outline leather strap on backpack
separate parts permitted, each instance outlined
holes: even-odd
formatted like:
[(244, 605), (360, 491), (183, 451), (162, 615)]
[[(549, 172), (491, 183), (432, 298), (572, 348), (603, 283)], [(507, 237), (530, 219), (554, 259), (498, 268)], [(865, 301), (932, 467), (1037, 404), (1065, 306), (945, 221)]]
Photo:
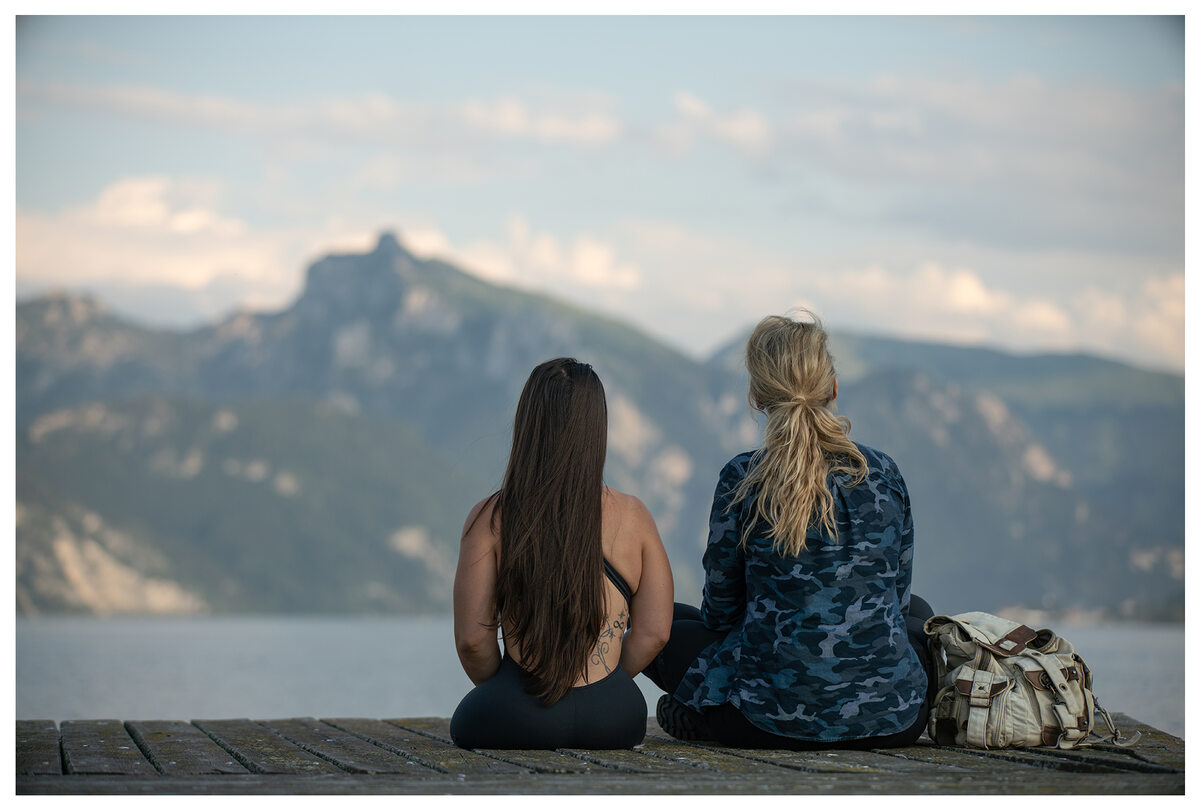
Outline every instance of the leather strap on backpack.
[(1141, 732), (1135, 730), (1132, 736), (1122, 740), (1120, 732), (1113, 721), (1109, 713), (1098, 701), (1094, 701), (1097, 713), (1110, 731), (1108, 735), (1096, 735), (1097, 740), (1087, 743), (1108, 743), (1120, 747), (1130, 747), (1136, 744), (1142, 736)]
[(1009, 688), (1008, 680), (997, 674), (982, 670), (975, 670), (972, 682), (963, 681), (955, 683), (959, 691), (969, 693), (969, 707), (966, 730), (968, 743), (979, 748), (988, 748), (987, 741), (988, 720), (993, 698)]

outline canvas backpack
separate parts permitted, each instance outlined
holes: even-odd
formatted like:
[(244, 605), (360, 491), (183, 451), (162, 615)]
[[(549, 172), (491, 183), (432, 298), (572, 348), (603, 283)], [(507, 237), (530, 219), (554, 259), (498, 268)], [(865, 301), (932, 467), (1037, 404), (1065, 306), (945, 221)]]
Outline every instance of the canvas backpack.
[[(984, 749), (1045, 746), (1069, 749), (1090, 743), (1109, 742), (1125, 747), (1135, 744), (1141, 733), (1123, 741), (1108, 712), (1096, 700), (1092, 690), (1092, 673), (1072, 644), (1048, 629), (1035, 630), (1023, 624), (978, 611), (949, 616), (937, 615), (924, 623), (937, 673), (938, 689), (929, 715), (928, 732), (934, 743)], [(1111, 733), (1090, 740), (1098, 713)]]

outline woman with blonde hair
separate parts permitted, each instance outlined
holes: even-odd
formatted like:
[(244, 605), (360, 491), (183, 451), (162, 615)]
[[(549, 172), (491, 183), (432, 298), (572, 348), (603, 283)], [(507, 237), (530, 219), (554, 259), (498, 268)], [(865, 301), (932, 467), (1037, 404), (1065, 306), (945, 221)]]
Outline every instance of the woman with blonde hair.
[(683, 740), (708, 739), (739, 747), (803, 749), (904, 747), (919, 738), (927, 720), (932, 664), (920, 625), (933, 613), (923, 600), (911, 595), (913, 533), (908, 492), (899, 470), (890, 456), (849, 439), (849, 421), (834, 414), (838, 385), (825, 331), (814, 315), (809, 322), (771, 315), (759, 322), (746, 345), (750, 405), (767, 416), (762, 447), (736, 456), (720, 472), (711, 513), (709, 541), (703, 560), (706, 575), (701, 609), (676, 604), (670, 641), (645, 674), (668, 694), (660, 698), (657, 717), (665, 731)]
[[(535, 367), (521, 393), (514, 422), (512, 448), (501, 488), (471, 510), (464, 529), (454, 587), (454, 631), (460, 662), (476, 687), (461, 701), (451, 720), (450, 735), (463, 748), (550, 749), (565, 747), (604, 749), (631, 748), (643, 741), (648, 714), (643, 694), (632, 680), (664, 646), (672, 621), (673, 584), (669, 562), (651, 515), (639, 499), (604, 486), (602, 478), (606, 453), (607, 415), (603, 385), (590, 365), (561, 357)], [(503, 632), (504, 656), (496, 636)]]

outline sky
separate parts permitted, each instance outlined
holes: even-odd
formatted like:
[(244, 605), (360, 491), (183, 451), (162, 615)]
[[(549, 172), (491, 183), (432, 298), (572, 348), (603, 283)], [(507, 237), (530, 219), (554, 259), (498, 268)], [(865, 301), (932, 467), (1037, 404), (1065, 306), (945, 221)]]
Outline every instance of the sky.
[(445, 258), (488, 281), (543, 292), (626, 321), (700, 359), (770, 314), (808, 306), (833, 330), (1000, 347), (1018, 352), (1083, 351), (1182, 374), (1184, 366), (1184, 25), (1180, 17), (869, 16), (21, 17), (15, 32), (16, 292), (19, 300), (56, 288), (93, 292), (113, 310), (154, 326), (186, 327), (215, 320), (238, 308), (276, 311), (297, 297), (308, 264), (329, 252), (367, 250), (389, 229), (415, 254)]

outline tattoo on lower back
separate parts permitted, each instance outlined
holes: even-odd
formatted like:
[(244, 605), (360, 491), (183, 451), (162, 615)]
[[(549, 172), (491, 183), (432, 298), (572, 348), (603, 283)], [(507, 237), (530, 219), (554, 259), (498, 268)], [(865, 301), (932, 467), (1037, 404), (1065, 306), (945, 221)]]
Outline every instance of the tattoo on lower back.
[(617, 638), (622, 638), (628, 625), (626, 611), (622, 609), (615, 620), (605, 626), (600, 634), (593, 652), (589, 658), (592, 665), (601, 665), (605, 670), (606, 674), (611, 673), (615, 664), (611, 667), (607, 658), (611, 649), (612, 641)]

